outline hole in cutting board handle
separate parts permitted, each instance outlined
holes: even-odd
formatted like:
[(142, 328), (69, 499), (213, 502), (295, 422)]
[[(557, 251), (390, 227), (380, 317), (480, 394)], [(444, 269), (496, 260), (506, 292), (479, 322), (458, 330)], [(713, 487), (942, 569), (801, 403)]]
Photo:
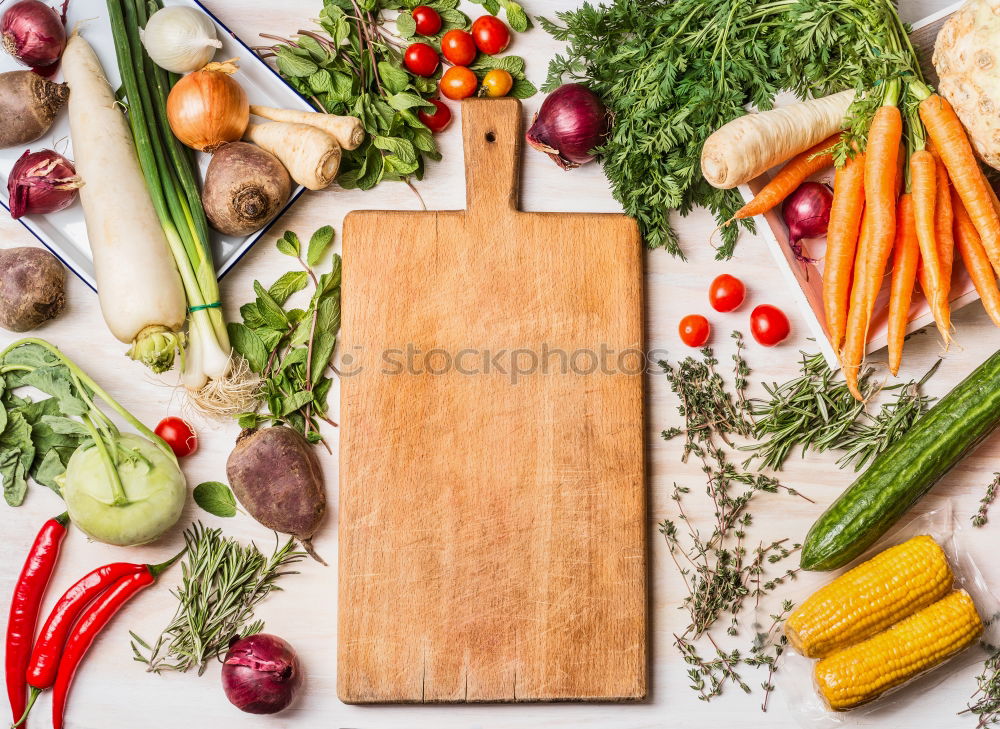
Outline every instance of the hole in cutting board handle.
[(485, 133), (485, 140), (490, 143), (494, 143), (497, 139), (496, 134), (492, 131)]

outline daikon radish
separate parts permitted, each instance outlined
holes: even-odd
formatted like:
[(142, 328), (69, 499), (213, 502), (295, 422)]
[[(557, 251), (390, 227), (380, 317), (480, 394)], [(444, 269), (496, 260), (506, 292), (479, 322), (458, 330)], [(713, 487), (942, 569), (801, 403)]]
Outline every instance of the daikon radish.
[(251, 114), (271, 121), (307, 124), (321, 129), (335, 138), (340, 146), (346, 150), (354, 150), (364, 141), (366, 134), (360, 119), (352, 116), (339, 116), (325, 113), (267, 107), (251, 105), (250, 110)]
[(701, 166), (703, 177), (716, 188), (729, 189), (745, 183), (773, 167), (784, 162), (844, 128), (847, 111), (856, 94), (852, 89), (832, 95), (737, 118), (720, 128), (707, 139), (702, 149)]
[(299, 123), (269, 122), (264, 124), (250, 124), (244, 137), (277, 157), (287, 169), (293, 180), (311, 190), (323, 190), (333, 182), (339, 169), (341, 158), (341, 148), (333, 136), (314, 126)]
[(186, 318), (186, 299), (182, 284), (139, 165), (129, 125), (91, 45), (75, 32), (67, 43), (62, 62), (63, 73), (70, 90), (68, 109), (76, 170), (84, 183), (80, 193), (96, 274), (101, 311), (113, 336), (131, 346), (129, 354), (159, 373), (171, 367), (182, 340), (181, 332)]

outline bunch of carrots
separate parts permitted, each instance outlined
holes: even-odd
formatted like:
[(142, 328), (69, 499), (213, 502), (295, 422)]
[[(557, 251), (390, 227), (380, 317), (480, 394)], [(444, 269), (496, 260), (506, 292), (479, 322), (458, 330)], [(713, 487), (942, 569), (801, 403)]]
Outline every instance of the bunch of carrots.
[[(894, 376), (899, 371), (914, 285), (918, 280), (947, 348), (951, 338), (949, 294), (956, 246), (991, 319), (1000, 327), (1000, 289), (996, 283), (1000, 265), (1000, 203), (983, 174), (961, 122), (947, 100), (931, 91), (919, 78), (890, 80), (880, 85), (881, 103), (870, 122), (865, 149), (852, 155), (835, 171), (834, 194), (827, 235), (823, 288), (823, 298), (828, 331), (850, 389), (858, 400), (863, 399), (858, 384), (875, 303), (889, 266), (890, 286), (888, 329), (889, 367)], [(809, 176), (833, 164), (833, 150), (840, 140), (837, 134), (792, 158), (764, 189), (733, 217), (738, 219), (761, 214), (777, 206)]]

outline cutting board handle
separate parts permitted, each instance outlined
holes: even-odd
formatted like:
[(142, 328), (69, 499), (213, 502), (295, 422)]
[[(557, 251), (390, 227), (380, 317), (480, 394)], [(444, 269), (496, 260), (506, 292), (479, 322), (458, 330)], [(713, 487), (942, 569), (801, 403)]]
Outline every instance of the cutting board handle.
[(476, 98), (463, 101), (462, 117), (467, 199), (467, 209), (471, 211), (487, 211), (491, 209), (505, 212), (518, 209), (518, 181), (522, 140), (520, 100), (513, 98), (488, 99)]

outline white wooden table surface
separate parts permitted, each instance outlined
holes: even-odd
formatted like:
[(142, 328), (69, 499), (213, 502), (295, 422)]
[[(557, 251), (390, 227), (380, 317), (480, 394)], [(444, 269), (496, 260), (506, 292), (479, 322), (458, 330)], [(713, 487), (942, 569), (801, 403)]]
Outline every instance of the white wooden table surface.
[[(336, 569), (308, 562), (259, 608), (269, 630), (288, 639), (299, 651), (308, 678), (295, 708), (273, 718), (242, 715), (223, 698), (216, 664), (203, 675), (151, 676), (129, 658), (128, 628), (151, 637), (166, 623), (176, 604), (166, 593), (180, 575), (176, 570), (129, 606), (95, 645), (79, 673), (69, 702), (67, 727), (74, 729), (130, 729), (174, 726), (226, 728), (488, 729), (642, 729), (654, 727), (794, 727), (781, 691), (782, 674), (766, 715), (760, 712), (760, 689), (748, 697), (730, 688), (725, 695), (706, 705), (688, 688), (684, 665), (671, 645), (672, 633), (683, 628), (683, 615), (677, 611), (683, 590), (654, 525), (675, 512), (669, 496), (674, 480), (692, 486), (692, 504), (704, 488), (696, 465), (679, 465), (679, 443), (664, 443), (657, 434), (677, 422), (676, 405), (661, 374), (648, 378), (649, 401), (651, 616), (651, 693), (647, 702), (627, 705), (595, 704), (353, 707), (336, 699)], [(761, 241), (745, 234), (732, 261), (717, 263), (708, 241), (714, 222), (701, 210), (676, 223), (690, 261), (684, 263), (661, 251), (647, 253), (648, 347), (675, 361), (688, 354), (676, 335), (677, 320), (684, 314), (709, 310), (705, 294), (709, 281), (720, 272), (732, 272), (749, 284), (749, 301), (736, 314), (711, 314), (720, 360), (729, 361), (729, 329), (738, 328), (748, 334), (748, 311), (757, 303), (775, 303), (791, 316), (794, 332), (788, 343), (769, 351), (750, 342), (748, 354), (754, 381), (786, 379), (795, 373), (799, 347), (812, 351), (791, 298)], [(154, 379), (126, 357), (101, 320), (95, 295), (71, 276), (68, 311), (37, 333), (63, 348), (141, 420), (152, 425), (168, 414), (183, 414), (183, 397), (162, 379)], [(757, 514), (757, 531), (764, 539), (787, 537), (799, 541), (815, 517), (853, 478), (831, 466), (835, 456), (790, 459), (782, 480), (813, 497), (815, 505), (786, 496), (764, 496)], [(540, 154), (528, 151), (522, 164), (522, 207), (537, 211), (619, 211), (596, 164), (565, 173)], [(325, 223), (339, 228), (343, 217), (351, 209), (417, 209), (417, 198), (402, 184), (386, 184), (368, 193), (335, 190), (306, 196), (277, 226), (307, 235)], [(932, 691), (882, 715), (848, 722), (860, 726), (969, 727), (975, 720), (955, 715), (974, 688), (973, 667), (954, 674)], [(63, 510), (60, 500), (45, 488), (33, 488), (21, 509), (4, 508), (0, 541), (0, 613), (6, 615), (9, 596), (30, 542), (42, 520)], [(207, 0), (206, 5), (250, 44), (261, 31), (285, 34), (304, 28), (318, 11), (318, 0), (247, 3), (239, 0)], [(128, 551), (86, 542), (79, 531), (70, 531), (46, 603), (50, 604), (74, 579), (99, 564), (122, 559), (156, 562), (173, 553), (180, 542), (180, 526), (155, 545)], [(976, 303), (956, 314), (957, 340), (928, 390), (937, 396), (953, 386), (1000, 345), (1000, 336)], [(1000, 439), (993, 438), (945, 479), (917, 509), (924, 510), (952, 501), (960, 521), (967, 524), (1000, 454)], [(457, 122), (441, 139), (445, 161), (432, 165), (419, 188), (430, 209), (456, 209), (465, 207), (460, 131)], [(287, 269), (288, 260), (275, 251), (271, 234), (223, 281), (223, 296), (229, 317), (249, 298), (254, 278), (270, 282)], [(189, 483), (225, 479), (225, 462), (238, 428), (194, 418), (202, 439), (200, 451), (183, 464)], [(517, 37), (510, 50), (527, 57), (529, 77), (540, 84), (549, 58), (560, 46), (539, 29)], [(212, 518), (189, 503), (181, 524), (197, 518), (269, 548), (272, 534), (244, 516), (226, 520)], [(922, 374), (940, 352), (934, 335), (915, 335), (907, 345), (903, 375)], [(974, 534), (974, 550), (988, 579), (1000, 587), (1000, 565), (993, 559), (996, 524)], [(336, 565), (337, 515), (334, 509), (316, 541), (316, 549)], [(33, 240), (16, 222), (0, 218), (0, 246), (33, 245)], [(914, 21), (947, 4), (942, 0), (902, 0), (903, 18)], [(532, 15), (576, 7), (577, 0), (523, 0)], [(324, 459), (329, 501), (336, 505), (338, 464), (330, 456)], [(41, 700), (31, 725), (48, 725), (48, 697)], [(524, 104), (526, 121), (541, 102), (540, 95)], [(0, 331), (0, 346), (14, 340), (12, 334)], [(816, 578), (809, 576), (792, 589), (799, 591)], [(337, 432), (326, 433), (336, 450)], [(707, 503), (695, 519), (708, 516)], [(765, 676), (750, 680), (755, 689)], [(479, 7), (465, 8), (475, 18)]]

